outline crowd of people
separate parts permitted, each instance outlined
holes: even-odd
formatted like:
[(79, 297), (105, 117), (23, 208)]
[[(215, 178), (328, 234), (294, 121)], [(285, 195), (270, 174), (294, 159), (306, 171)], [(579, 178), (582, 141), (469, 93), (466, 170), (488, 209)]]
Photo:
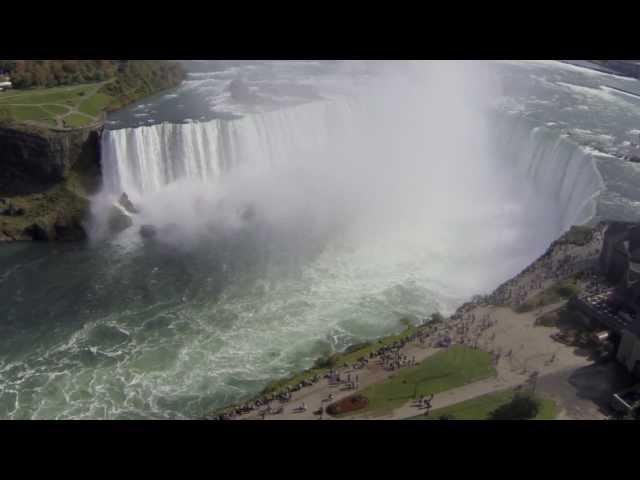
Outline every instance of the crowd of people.
[(494, 305), (510, 305), (517, 307), (525, 302), (532, 291), (541, 290), (558, 281), (583, 272), (594, 272), (596, 261), (601, 249), (605, 229), (601, 227), (595, 230), (588, 244), (579, 248), (569, 243), (556, 242), (541, 257), (526, 268), (517, 276), (504, 283), (490, 295), (483, 298), (483, 303)]
[[(599, 253), (602, 244), (603, 230), (597, 229), (588, 245), (577, 250), (570, 244), (557, 242), (540, 258), (517, 276), (502, 285), (490, 295), (476, 297), (459, 307), (446, 322), (426, 322), (411, 334), (391, 343), (382, 345), (357, 359), (353, 364), (342, 364), (342, 372), (337, 368), (332, 368), (322, 377), (317, 375), (282, 390), (237, 407), (214, 418), (221, 419), (232, 419), (259, 410), (261, 418), (282, 413), (284, 404), (290, 402), (293, 393), (324, 380), (330, 385), (344, 385), (345, 390), (357, 390), (360, 385), (358, 370), (366, 369), (372, 360), (389, 372), (417, 365), (414, 354), (410, 357), (403, 350), (407, 344), (414, 342), (424, 347), (445, 347), (455, 343), (475, 348), (483, 347), (489, 350), (492, 337), (486, 338), (487, 345), (481, 345), (483, 334), (497, 323), (489, 313), (478, 314), (476, 308), (481, 305), (521, 305), (533, 292), (541, 290), (547, 285), (577, 273), (587, 292), (593, 294), (604, 291), (607, 287), (591, 265)], [(494, 364), (499, 361), (501, 352), (492, 352)], [(322, 405), (315, 413), (322, 417), (325, 409)], [(306, 406), (303, 402), (295, 411), (306, 411)], [(423, 406), (431, 403), (423, 398), (418, 404)], [(332, 400), (334, 395), (330, 394), (323, 402)], [(280, 407), (271, 406), (276, 402), (280, 403)], [(510, 358), (512, 350), (504, 354)]]

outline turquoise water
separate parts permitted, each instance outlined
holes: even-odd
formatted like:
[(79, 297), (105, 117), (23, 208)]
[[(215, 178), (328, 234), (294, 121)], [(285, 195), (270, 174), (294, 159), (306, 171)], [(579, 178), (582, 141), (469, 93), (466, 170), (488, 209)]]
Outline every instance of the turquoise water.
[[(0, 246), (0, 418), (197, 418), (218, 407), (260, 391), (270, 381), (309, 366), (321, 355), (401, 329), (403, 316), (418, 322), (436, 310), (448, 313), (475, 293), (487, 293), (542, 253), (570, 219), (557, 209), (559, 194), (576, 213), (589, 184), (574, 191), (570, 180), (540, 191), (541, 185), (554, 183), (552, 158), (583, 160), (570, 145), (557, 143), (559, 136), (570, 132), (579, 144), (604, 154), (594, 156), (607, 187), (597, 202), (599, 216), (635, 215), (636, 170), (613, 156), (634, 139), (636, 100), (600, 87), (621, 84), (633, 89), (631, 82), (551, 63), (499, 64), (505, 88), (493, 103), (509, 120), (495, 141), (496, 158), (479, 160), (483, 138), (480, 117), (467, 118), (452, 89), (443, 85), (444, 94), (431, 96), (426, 106), (399, 116), (420, 97), (407, 98), (398, 87), (387, 96), (370, 97), (372, 105), (391, 100), (397, 108), (386, 123), (374, 116), (393, 107), (385, 104), (369, 110), (375, 128), (365, 131), (370, 156), (352, 163), (340, 144), (329, 150), (342, 152), (325, 169), (275, 170), (276, 174), (204, 185), (192, 183), (178, 184), (137, 199), (152, 220), (170, 212), (156, 240), (141, 240), (136, 228), (110, 239), (94, 239), (87, 244), (16, 244)], [(193, 74), (181, 89), (141, 103), (111, 119), (111, 128), (216, 119), (260, 114), (260, 108), (234, 104), (223, 89), (240, 71), (254, 90), (279, 102), (281, 108), (305, 104), (309, 88), (295, 89), (289, 85), (305, 85), (330, 98), (349, 94), (387, 68), (302, 62), (297, 65), (253, 62)], [(274, 121), (244, 122), (253, 145), (287, 145), (289, 128), (276, 116)], [(530, 142), (528, 155), (521, 155), (522, 172), (508, 167), (522, 149), (505, 149), (506, 137)], [(242, 219), (231, 211), (248, 198), (256, 204), (256, 216)], [(550, 132), (532, 135), (511, 124), (523, 119)], [(429, 110), (449, 103), (456, 115), (432, 115)], [(303, 111), (289, 121), (309, 120), (309, 125), (322, 125)], [(232, 207), (220, 207), (215, 201), (223, 191)], [(181, 203), (193, 195), (200, 203)], [(197, 223), (197, 234), (186, 226)], [(418, 129), (424, 119), (429, 129)]]

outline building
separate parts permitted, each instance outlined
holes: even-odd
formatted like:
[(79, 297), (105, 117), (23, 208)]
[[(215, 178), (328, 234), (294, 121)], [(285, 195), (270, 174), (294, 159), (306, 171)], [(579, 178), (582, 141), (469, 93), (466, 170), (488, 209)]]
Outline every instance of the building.
[(640, 76), (640, 61), (636, 60), (607, 60), (605, 64), (608, 68), (614, 71), (623, 75), (639, 78)]
[(579, 309), (613, 332), (618, 340), (616, 359), (633, 375), (640, 379), (640, 224), (613, 222), (608, 227), (603, 238), (603, 245), (599, 259), (599, 266), (602, 273), (605, 277), (614, 287), (605, 305), (591, 302), (587, 299), (579, 299)]
[(629, 244), (628, 240), (629, 232), (635, 225), (625, 222), (612, 222), (607, 229), (603, 240), (603, 244), (599, 259), (599, 266), (601, 272), (609, 282), (615, 285), (619, 283), (626, 274), (628, 264), (629, 250)]

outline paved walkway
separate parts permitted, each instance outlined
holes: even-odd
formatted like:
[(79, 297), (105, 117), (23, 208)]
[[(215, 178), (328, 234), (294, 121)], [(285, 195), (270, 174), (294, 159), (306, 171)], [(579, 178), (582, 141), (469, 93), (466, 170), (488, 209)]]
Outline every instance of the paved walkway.
[[(46, 103), (5, 103), (4, 100), (15, 97), (19, 99), (24, 95), (18, 95), (0, 96), (3, 101), (0, 106), (27, 107), (38, 107), (43, 109), (52, 115), (52, 120), (54, 120), (57, 128), (65, 128), (64, 119), (73, 114), (83, 116), (90, 120), (90, 123), (99, 121), (100, 115), (94, 116), (82, 112), (78, 109), (80, 105), (88, 100), (98, 92), (108, 81), (97, 83), (92, 89), (87, 91), (80, 102), (72, 106), (62, 103), (44, 102)], [(67, 112), (60, 114), (55, 114), (45, 108), (48, 106), (63, 107)], [(42, 122), (34, 120), (29, 120), (24, 123), (36, 125), (42, 125)]]
[[(493, 392), (513, 388), (526, 382), (535, 374), (541, 379), (551, 378), (559, 372), (574, 372), (593, 366), (593, 362), (575, 348), (554, 341), (550, 336), (559, 331), (556, 327), (535, 326), (536, 317), (564, 306), (563, 302), (536, 308), (529, 312), (517, 314), (511, 307), (484, 305), (472, 305), (461, 313), (458, 319), (449, 319), (435, 328), (429, 338), (432, 345), (445, 336), (453, 337), (455, 342), (474, 346), (494, 354), (497, 376), (436, 394), (432, 401), (432, 409), (441, 408)], [(549, 268), (555, 274), (562, 259), (593, 255), (602, 239), (594, 239), (592, 243), (584, 247), (565, 245), (558, 247), (552, 256), (535, 262), (529, 270), (514, 278), (510, 288), (524, 299), (530, 298), (554, 283), (558, 278), (538, 280)], [(264, 419), (317, 419), (313, 412), (328, 404), (329, 393), (333, 395), (332, 402), (353, 394), (354, 390), (345, 390), (343, 385), (329, 385), (328, 379), (323, 379), (316, 384), (292, 393), (290, 402), (284, 405), (282, 414), (267, 417)], [(377, 359), (372, 359), (365, 368), (358, 370), (339, 369), (342, 378), (348, 373), (359, 375), (359, 391), (373, 384), (382, 382), (394, 373), (383, 370)], [(373, 413), (341, 417), (341, 419), (402, 419), (418, 415), (423, 412), (415, 406), (413, 399), (393, 411), (377, 415)], [(440, 349), (421, 344), (416, 340), (406, 345), (400, 352), (410, 358), (415, 355), (417, 363), (422, 361)], [(604, 418), (592, 409), (581, 408), (579, 418)], [(565, 389), (563, 404), (571, 404), (576, 395), (571, 389)], [(258, 410), (240, 417), (240, 419), (260, 419)], [(562, 418), (574, 418), (570, 408), (561, 409)], [(307, 411), (297, 413), (296, 409), (304, 402)], [(325, 413), (322, 419), (334, 419)]]

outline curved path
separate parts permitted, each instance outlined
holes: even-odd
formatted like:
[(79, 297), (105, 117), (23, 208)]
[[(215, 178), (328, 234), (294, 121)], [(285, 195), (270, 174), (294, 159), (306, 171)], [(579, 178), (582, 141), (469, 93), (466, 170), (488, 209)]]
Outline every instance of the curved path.
[[(87, 118), (89, 123), (98, 122), (100, 115), (93, 116), (79, 110), (80, 105), (84, 103), (96, 94), (104, 85), (112, 80), (98, 83), (91, 89), (87, 91), (80, 102), (72, 106), (67, 104), (50, 102), (42, 103), (2, 103), (0, 106), (5, 105), (15, 107), (38, 107), (52, 115), (52, 120), (56, 122), (56, 127), (61, 129), (65, 128), (64, 119), (71, 115), (78, 115)], [(65, 109), (66, 113), (56, 114), (51, 111), (46, 109), (47, 106), (61, 107)], [(35, 125), (43, 125), (43, 122), (35, 120), (29, 120), (24, 122)], [(1, 96), (0, 99), (5, 100), (16, 97), (19, 99), (22, 95)]]

